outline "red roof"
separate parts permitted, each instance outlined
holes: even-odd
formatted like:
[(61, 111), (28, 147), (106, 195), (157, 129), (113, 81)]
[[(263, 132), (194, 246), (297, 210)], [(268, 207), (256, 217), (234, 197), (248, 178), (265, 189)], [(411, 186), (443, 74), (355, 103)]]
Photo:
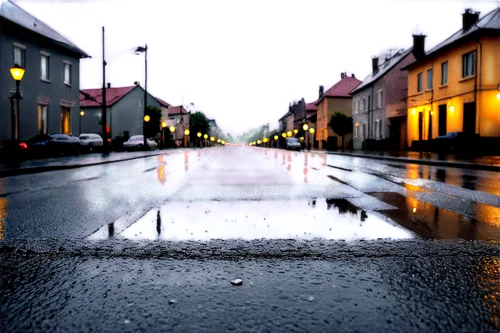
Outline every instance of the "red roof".
[(161, 106), (169, 108), (173, 106), (171, 105), (165, 101), (157, 97), (154, 98), (159, 102)]
[(357, 79), (347, 75), (346, 74), (343, 78), (330, 88), (316, 101), (316, 105), (320, 103), (325, 97), (349, 97), (347, 98), (353, 97), (349, 93), (361, 83), (361, 81)]
[[(102, 106), (102, 87), (97, 89), (85, 89), (80, 92), (80, 107), (98, 107)], [(138, 86), (130, 86), (128, 87), (106, 88), (106, 105), (111, 106), (135, 88)]]
[(171, 115), (180, 114), (178, 113), (187, 114), (187, 111), (182, 107), (184, 106), (173, 106), (175, 107), (170, 106), (168, 110), (168, 114)]
[(316, 101), (311, 103), (306, 103), (305, 108), (306, 106), (306, 111), (316, 111), (317, 109), (316, 105)]

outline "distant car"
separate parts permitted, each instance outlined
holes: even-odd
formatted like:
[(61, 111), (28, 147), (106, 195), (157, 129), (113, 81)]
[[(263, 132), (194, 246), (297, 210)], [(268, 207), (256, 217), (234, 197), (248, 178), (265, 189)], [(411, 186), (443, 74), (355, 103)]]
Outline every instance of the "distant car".
[(473, 145), (473, 139), (477, 137), (477, 135), (469, 135), (465, 133), (461, 132), (450, 132), (445, 135), (439, 136), (435, 139), (435, 143), (440, 151), (451, 152), (474, 148), (469, 146)]
[[(141, 150), (143, 147), (144, 143), (144, 139), (143, 135), (137, 135), (130, 137), (130, 139), (122, 144), (125, 150), (130, 151), (137, 150)], [(148, 148), (153, 150), (155, 149), (157, 145), (155, 141), (148, 139), (147, 140)]]
[(45, 157), (65, 155), (78, 155), (84, 151), (84, 146), (78, 138), (63, 134), (55, 134), (51, 135), (41, 134), (32, 138), (25, 143), (27, 147), (27, 152), (30, 157)]
[(286, 138), (286, 149), (289, 150), (301, 150), (302, 148), (302, 146), (298, 138)]
[(98, 149), (102, 147), (103, 145), (103, 140), (101, 136), (97, 134), (91, 134), (83, 133), (85, 134), (80, 134), (79, 138), (81, 142), (85, 145), (88, 151), (91, 152), (97, 148)]

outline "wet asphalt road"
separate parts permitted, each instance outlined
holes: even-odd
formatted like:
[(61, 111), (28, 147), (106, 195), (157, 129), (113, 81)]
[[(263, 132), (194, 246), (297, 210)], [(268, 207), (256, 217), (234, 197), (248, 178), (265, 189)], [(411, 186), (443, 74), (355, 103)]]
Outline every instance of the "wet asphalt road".
[[(498, 250), (500, 216), (499, 173), (424, 166), (314, 153), (299, 153), (248, 147), (219, 148), (173, 152), (168, 155), (78, 169), (3, 178), (0, 189), (0, 244), (1, 332), (92, 331), (362, 331), (433, 331), (462, 332), (499, 330), (500, 289)], [(231, 286), (228, 281), (238, 277), (245, 281), (242, 287)]]

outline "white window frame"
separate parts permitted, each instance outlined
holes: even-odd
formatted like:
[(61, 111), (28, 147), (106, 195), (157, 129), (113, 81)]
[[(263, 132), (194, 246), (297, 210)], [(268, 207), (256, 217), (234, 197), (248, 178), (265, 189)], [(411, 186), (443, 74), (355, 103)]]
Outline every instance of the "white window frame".
[[(448, 61), (446, 61), (441, 64), (441, 85), (443, 85), (443, 86), (448, 84)], [(446, 71), (443, 71), (443, 68), (446, 67)]]
[[(14, 60), (13, 64), (17, 64), (24, 68), (26, 68), (26, 46), (16, 42), (14, 42), (13, 45), (13, 52)], [(21, 58), (19, 62), (16, 61), (16, 49), (19, 50), (20, 50)]]
[(363, 103), (362, 110), (365, 111), (366, 111), (366, 97), (363, 97), (363, 101), (362, 99)]
[[(69, 61), (63, 60), (63, 80), (64, 84), (71, 86), (72, 84), (72, 63)], [(67, 81), (66, 72), (66, 68), (69, 67), (69, 77)]]
[(382, 108), (383, 106), (383, 89), (380, 89), (377, 93), (377, 100), (378, 108)]
[(354, 126), (354, 133), (355, 139), (358, 139), (359, 137), (359, 124), (358, 124)]
[[(41, 58), (40, 56), (41, 61), (40, 64), (40, 76), (41, 80), (48, 82), (50, 82), (50, 54), (46, 52), (42, 51), (40, 52)], [(46, 74), (44, 77), (43, 68), (43, 63), (44, 59), (47, 59), (46, 70)]]
[(462, 55), (462, 78), (473, 77), (476, 73), (476, 63), (475, 65), (477, 55), (475, 50), (469, 52)]

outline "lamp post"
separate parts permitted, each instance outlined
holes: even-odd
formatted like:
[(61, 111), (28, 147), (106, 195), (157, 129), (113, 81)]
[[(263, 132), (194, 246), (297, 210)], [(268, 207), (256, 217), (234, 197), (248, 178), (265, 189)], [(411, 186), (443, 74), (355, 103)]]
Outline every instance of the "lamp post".
[(199, 142), (199, 146), (202, 147), (201, 139), (202, 133), (200, 132), (198, 132), (197, 135)]
[[(174, 132), (175, 132), (176, 128), (173, 126), (172, 125), (169, 129), (172, 134), (172, 137)], [(175, 143), (175, 138), (174, 141)]]
[(206, 148), (207, 144), (208, 134), (204, 134), (204, 136), (203, 136), (205, 140), (205, 143), (204, 141), (205, 144), (204, 143), (205, 146)]
[(11, 102), (12, 100), (11, 128), (11, 136), (14, 146), (15, 144), (16, 158), (17, 156), (17, 152), (19, 148), (18, 146), (19, 136), (19, 102), (21, 98), (19, 89), (21, 81), (26, 70), (16, 63), (11, 69), (10, 67), (10, 73), (16, 84), (16, 89), (15, 93), (12, 97)]
[(312, 128), (309, 128), (310, 138), (312, 138), (315, 132), (314, 128), (310, 127)]
[(304, 136), (306, 149), (307, 149), (308, 145), (308, 139), (307, 134), (308, 126), (305, 122), (303, 125)]
[[(135, 51), (136, 54), (144, 53), (145, 55), (145, 75), (144, 96), (144, 117), (148, 116), (147, 115), (147, 52), (148, 48), (146, 43), (144, 47), (140, 46), (137, 47)], [(147, 150), (148, 145), (147, 147), (146, 126), (146, 121), (143, 121), (143, 126), (144, 150)]]
[(84, 115), (85, 114), (83, 110), (80, 111), (79, 124), (79, 135), (83, 134), (80, 132), (82, 132), (81, 127), (82, 118)]
[(189, 137), (190, 133), (190, 130), (188, 129), (187, 128), (184, 132), (185, 137), (184, 140), (184, 147), (187, 148), (187, 141)]
[(165, 149), (166, 145), (166, 133), (165, 129), (168, 125), (169, 124), (165, 121), (162, 121), (161, 126), (162, 135), (163, 139), (163, 146)]

